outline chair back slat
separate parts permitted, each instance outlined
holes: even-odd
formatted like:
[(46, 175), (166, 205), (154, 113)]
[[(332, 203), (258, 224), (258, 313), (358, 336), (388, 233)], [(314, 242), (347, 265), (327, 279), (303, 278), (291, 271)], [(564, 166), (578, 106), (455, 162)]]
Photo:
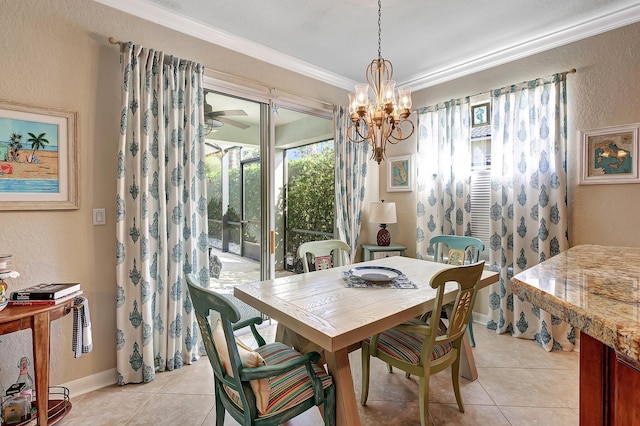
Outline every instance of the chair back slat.
[(443, 304), (443, 299), (447, 284), (452, 282), (456, 284), (458, 288), (458, 292), (452, 310), (450, 317), (450, 322), (444, 335), (437, 336), (434, 332), (432, 336), (432, 344), (441, 344), (454, 341), (461, 338), (471, 317), (472, 311), (484, 266), (484, 260), (470, 265), (463, 265), (441, 271), (433, 277), (430, 283), (431, 287), (438, 290), (436, 298), (436, 307), (434, 312), (440, 312)]
[(484, 243), (479, 239), (474, 237), (451, 235), (439, 235), (431, 238), (429, 244), (430, 248), (433, 247), (434, 255), (434, 261), (442, 263), (445, 261), (443, 259), (446, 254), (448, 256), (447, 263), (457, 265), (468, 264), (477, 262), (479, 257), (480, 252), (484, 251)]
[[(233, 304), (221, 295), (197, 285), (195, 275), (187, 274), (186, 279), (205, 349), (214, 370), (214, 375), (217, 380), (234, 389), (244, 396), (243, 388), (238, 369), (241, 364), (240, 358), (233, 332), (233, 326), (240, 318), (239, 312)], [(227, 347), (233, 376), (228, 375), (224, 369), (220, 354), (213, 341), (213, 332), (209, 317), (212, 310), (219, 313)]]

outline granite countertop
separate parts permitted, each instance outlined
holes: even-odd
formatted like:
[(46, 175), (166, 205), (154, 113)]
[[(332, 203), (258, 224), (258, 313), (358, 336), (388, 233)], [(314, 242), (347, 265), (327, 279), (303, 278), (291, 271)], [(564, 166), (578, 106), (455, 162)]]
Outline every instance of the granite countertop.
[(561, 318), (587, 334), (635, 361), (640, 361), (640, 248), (603, 246), (597, 245), (578, 245), (514, 276), (512, 280), (512, 290), (518, 296)]

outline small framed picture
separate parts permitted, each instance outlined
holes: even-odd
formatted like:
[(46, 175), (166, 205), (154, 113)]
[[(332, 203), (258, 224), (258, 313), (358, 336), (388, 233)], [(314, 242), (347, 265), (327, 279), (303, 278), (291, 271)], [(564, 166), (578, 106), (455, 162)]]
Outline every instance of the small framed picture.
[(472, 127), (477, 127), (490, 125), (490, 117), (491, 113), (490, 108), (490, 102), (481, 104), (475, 105), (471, 107)]
[(387, 172), (387, 192), (412, 191), (412, 155), (405, 155), (407, 156), (388, 157)]
[(631, 183), (640, 183), (640, 177), (638, 171), (638, 147), (640, 122), (627, 125), (608, 127), (580, 132), (579, 139), (582, 145), (581, 150), (581, 169), (580, 184), (608, 184)]

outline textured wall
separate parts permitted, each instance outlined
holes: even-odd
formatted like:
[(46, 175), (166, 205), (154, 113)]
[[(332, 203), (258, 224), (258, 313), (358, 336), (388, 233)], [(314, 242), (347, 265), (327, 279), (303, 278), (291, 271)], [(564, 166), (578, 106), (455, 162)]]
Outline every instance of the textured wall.
[[(0, 62), (0, 97), (5, 100), (78, 111), (78, 143), (80, 155), (80, 209), (67, 211), (0, 211), (0, 253), (13, 253), (15, 268), (22, 276), (9, 282), (10, 291), (40, 282), (63, 281), (79, 281), (89, 299), (94, 337), (94, 352), (74, 360), (71, 350), (71, 315), (52, 323), (51, 383), (60, 384), (115, 368), (115, 225), (114, 221), (115, 173), (120, 103), (120, 68), (118, 47), (108, 44), (109, 35), (204, 63), (206, 67), (265, 82), (269, 85), (333, 103), (346, 99), (346, 92), (239, 54), (174, 32), (154, 24), (122, 13), (89, 0), (20, 0), (0, 3), (0, 36), (3, 58)], [(31, 337), (28, 331), (0, 337), (0, 380), (6, 388), (17, 379), (19, 358), (26, 354), (31, 358)], [(107, 225), (92, 226), (92, 208), (106, 207)]]
[[(114, 210), (118, 115), (120, 106), (118, 49), (107, 42), (109, 36), (138, 43), (201, 62), (211, 68), (249, 78), (257, 78), (271, 85), (335, 103), (346, 104), (346, 92), (210, 44), (185, 36), (87, 0), (22, 0), (1, 3), (0, 8), (0, 37), (4, 54), (0, 66), (0, 97), (6, 100), (77, 111), (79, 122), (78, 144), (80, 153), (80, 209), (69, 211), (0, 212), (0, 253), (13, 253), (15, 267), (23, 276), (9, 283), (12, 289), (47, 281), (80, 281), (90, 301), (95, 351), (74, 361), (71, 350), (71, 321), (69, 316), (52, 324), (52, 383), (62, 383), (115, 368), (115, 239)], [(572, 244), (597, 243), (638, 246), (640, 194), (640, 185), (577, 186), (579, 150), (575, 135), (578, 130), (640, 121), (640, 87), (637, 83), (639, 67), (638, 46), (640, 23), (419, 92), (414, 95), (414, 108), (573, 68), (579, 73), (569, 76), (570, 134), (569, 146), (570, 198), (570, 236)], [(398, 203), (399, 224), (390, 226), (393, 241), (408, 246), (408, 255), (415, 255), (415, 192), (386, 193), (386, 166), (372, 163), (368, 196), (380, 198)], [(30, 353), (30, 333), (22, 332), (0, 337), (0, 380), (6, 386), (15, 381), (19, 356)], [(98, 207), (107, 208), (107, 226), (91, 225), (91, 210)], [(389, 156), (415, 152), (415, 139), (389, 148)], [(377, 225), (364, 222), (362, 242), (374, 241)], [(410, 46), (420, 55), (420, 44)]]
[[(582, 130), (640, 122), (640, 85), (637, 80), (640, 73), (640, 24), (635, 24), (596, 36), (415, 93), (413, 100), (414, 109), (451, 99), (485, 92), (489, 90), (575, 68), (577, 73), (568, 75), (568, 211), (570, 244), (601, 244), (640, 247), (640, 185), (578, 185), (580, 169), (580, 143), (578, 132)], [(391, 230), (394, 242), (407, 245), (409, 254), (415, 253), (415, 192), (384, 194), (384, 172), (380, 175), (381, 197), (398, 203), (398, 208), (403, 211), (401, 230)], [(416, 148), (414, 142), (406, 145), (400, 144), (393, 147), (389, 155), (407, 154)], [(487, 312), (487, 295), (476, 302), (476, 311)]]

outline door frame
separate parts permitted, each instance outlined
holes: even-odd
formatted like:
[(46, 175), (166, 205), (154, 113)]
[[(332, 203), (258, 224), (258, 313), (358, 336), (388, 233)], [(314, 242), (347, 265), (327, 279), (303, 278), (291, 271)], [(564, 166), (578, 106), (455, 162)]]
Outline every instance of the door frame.
[(333, 120), (333, 105), (326, 102), (303, 97), (284, 92), (275, 93), (275, 89), (254, 81), (249, 83), (262, 85), (264, 89), (254, 89), (221, 80), (205, 75), (203, 79), (203, 87), (208, 90), (214, 91), (227, 96), (232, 96), (260, 104), (260, 140), (261, 198), (260, 203), (261, 207), (260, 246), (261, 244), (260, 280), (275, 279), (275, 219), (276, 215), (275, 184), (275, 121), (273, 117), (274, 112), (281, 106), (287, 109), (328, 119)]

